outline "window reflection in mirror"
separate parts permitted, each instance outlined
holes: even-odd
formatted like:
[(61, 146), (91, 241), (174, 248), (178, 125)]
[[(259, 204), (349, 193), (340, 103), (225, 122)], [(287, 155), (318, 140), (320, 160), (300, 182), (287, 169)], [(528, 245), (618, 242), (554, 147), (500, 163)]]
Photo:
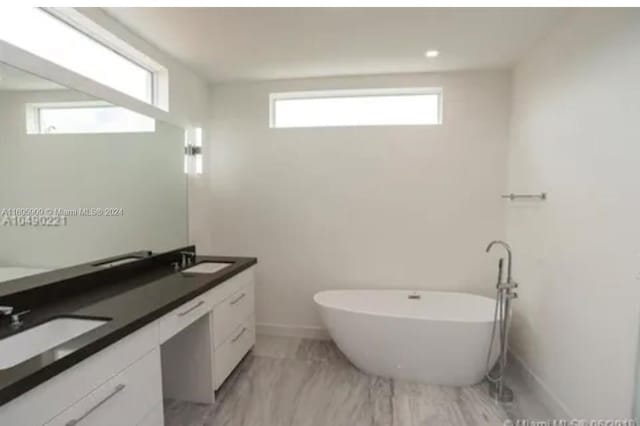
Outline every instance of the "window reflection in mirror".
[(140, 250), (162, 251), (187, 244), (187, 184), (184, 172), (184, 130), (64, 87), (4, 64), (0, 64), (0, 282), (49, 270)]

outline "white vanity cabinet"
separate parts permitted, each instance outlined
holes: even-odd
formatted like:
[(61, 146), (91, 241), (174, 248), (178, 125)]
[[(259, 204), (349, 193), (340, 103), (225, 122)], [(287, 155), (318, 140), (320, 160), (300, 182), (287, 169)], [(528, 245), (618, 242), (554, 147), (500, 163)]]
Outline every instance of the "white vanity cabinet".
[[(254, 282), (254, 268), (249, 268), (104, 349), (4, 405), (0, 406), (0, 426), (160, 426), (164, 424), (162, 403), (164, 387), (169, 376), (173, 380), (186, 380), (176, 385), (203, 389), (203, 401), (213, 402), (215, 391), (229, 375), (255, 343)], [(179, 355), (172, 354), (164, 347), (173, 343), (182, 348)], [(200, 364), (193, 362), (196, 351), (203, 360)]]
[(6, 404), (0, 407), (0, 425), (22, 426), (53, 425), (71, 426), (126, 425), (136, 426), (162, 403), (160, 359), (158, 344), (157, 326), (152, 323), (86, 359), (74, 366)]
[(229, 284), (223, 300), (213, 306), (213, 313), (210, 318), (210, 327), (214, 334), (211, 339), (214, 369), (213, 381), (217, 390), (235, 367), (255, 344), (255, 311), (254, 278), (253, 269), (248, 269), (229, 280), (225, 285)]

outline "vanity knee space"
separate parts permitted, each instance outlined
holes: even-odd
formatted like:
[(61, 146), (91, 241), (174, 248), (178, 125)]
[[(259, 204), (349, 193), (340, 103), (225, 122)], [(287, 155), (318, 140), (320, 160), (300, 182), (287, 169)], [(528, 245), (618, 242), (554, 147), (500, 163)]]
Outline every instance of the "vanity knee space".
[(161, 330), (163, 365), (163, 392), (165, 397), (201, 403), (212, 403), (215, 399), (215, 392), (255, 344), (254, 268), (249, 268), (202, 295), (179, 307), (160, 320), (164, 325)]

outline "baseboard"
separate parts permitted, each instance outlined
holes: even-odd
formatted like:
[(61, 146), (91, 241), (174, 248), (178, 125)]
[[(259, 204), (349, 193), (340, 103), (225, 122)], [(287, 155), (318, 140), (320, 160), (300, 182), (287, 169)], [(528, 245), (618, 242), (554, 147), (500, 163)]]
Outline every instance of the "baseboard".
[(509, 367), (513, 368), (514, 372), (520, 376), (528, 388), (535, 396), (549, 411), (552, 415), (554, 419), (573, 419), (576, 417), (571, 415), (565, 404), (552, 392), (547, 384), (531, 370), (521, 358), (512, 352), (509, 352)]
[(309, 326), (294, 326), (278, 324), (272, 324), (260, 323), (256, 325), (256, 330), (257, 334), (273, 336), (292, 337), (325, 340), (330, 339), (327, 330), (321, 327)]

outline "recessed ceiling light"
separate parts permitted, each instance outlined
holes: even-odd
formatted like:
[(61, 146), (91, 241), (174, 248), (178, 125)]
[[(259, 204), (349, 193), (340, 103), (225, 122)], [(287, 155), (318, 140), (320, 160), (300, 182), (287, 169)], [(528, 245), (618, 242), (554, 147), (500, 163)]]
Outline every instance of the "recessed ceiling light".
[(434, 58), (438, 57), (440, 52), (437, 50), (428, 50), (425, 52), (425, 56), (428, 58)]

